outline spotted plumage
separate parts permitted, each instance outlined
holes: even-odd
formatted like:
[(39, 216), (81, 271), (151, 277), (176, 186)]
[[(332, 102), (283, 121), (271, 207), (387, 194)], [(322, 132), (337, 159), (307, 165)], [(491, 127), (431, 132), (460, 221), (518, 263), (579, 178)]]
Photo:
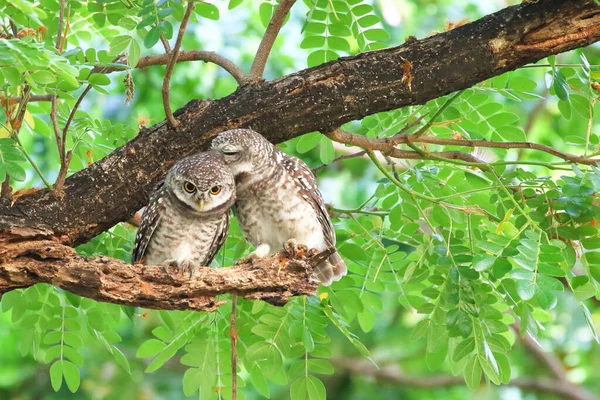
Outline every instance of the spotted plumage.
[[(235, 177), (237, 198), (235, 205), (235, 213), (247, 239), (257, 248), (256, 253), (262, 256), (280, 248), (290, 240), (320, 250), (335, 246), (336, 239), (335, 232), (313, 174), (304, 162), (295, 157), (285, 154), (256, 132), (248, 129), (236, 129), (220, 133), (212, 142), (212, 148), (222, 154), (225, 162), (231, 169)], [(347, 273), (346, 265), (337, 252), (325, 262), (318, 266), (316, 273), (321, 282), (326, 285), (338, 280)]]
[(229, 210), (235, 200), (235, 184), (233, 176), (220, 155), (214, 152), (205, 152), (188, 157), (177, 162), (168, 172), (164, 181), (157, 185), (150, 196), (150, 201), (143, 214), (141, 223), (136, 236), (136, 241), (132, 258), (134, 263), (139, 262), (149, 265), (173, 265), (192, 274), (196, 267), (208, 266), (225, 240), (229, 225)]

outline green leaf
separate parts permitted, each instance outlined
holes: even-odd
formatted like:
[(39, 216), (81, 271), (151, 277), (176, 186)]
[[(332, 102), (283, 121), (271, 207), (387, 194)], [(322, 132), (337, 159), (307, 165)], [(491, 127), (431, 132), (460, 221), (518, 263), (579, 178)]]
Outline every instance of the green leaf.
[(195, 9), (198, 14), (205, 18), (213, 20), (219, 20), (219, 11), (218, 7), (213, 4), (202, 2), (197, 2)]
[(62, 385), (63, 367), (63, 361), (55, 361), (51, 366), (49, 370), (50, 378), (52, 387), (56, 393), (59, 391)]
[(308, 375), (297, 379), (290, 386), (290, 396), (291, 400), (305, 400), (303, 399), (315, 400), (326, 399), (326, 392), (325, 388), (323, 384), (320, 380), (313, 376)]
[(153, 26), (146, 35), (144, 39), (144, 45), (147, 49), (152, 47), (158, 42), (160, 34), (160, 30), (159, 30), (158, 26)]
[(96, 73), (91, 75), (88, 79), (89, 83), (93, 85), (98, 85), (102, 86), (109, 85), (110, 83), (110, 78), (104, 74)]
[(122, 35), (114, 38), (111, 42), (109, 46), (109, 53), (114, 56), (121, 54), (131, 43), (133, 39), (130, 35)]
[(516, 284), (517, 292), (521, 298), (521, 299), (526, 301), (532, 299), (535, 293), (535, 285), (532, 281), (524, 280), (518, 280)]
[(319, 132), (312, 132), (301, 136), (296, 145), (296, 151), (301, 154), (305, 153), (309, 151), (318, 145), (321, 140), (322, 136)]
[(320, 141), (320, 157), (321, 161), (325, 164), (329, 164), (333, 161), (335, 156), (335, 152), (332, 140), (325, 136), (323, 136)]
[(464, 373), (465, 382), (470, 389), (473, 390), (477, 389), (481, 385), (481, 380), (482, 370), (477, 356), (472, 356), (467, 362), (465, 366)]
[(128, 63), (130, 67), (134, 67), (138, 64), (141, 54), (141, 49), (139, 44), (134, 38), (131, 42), (129, 49), (128, 62)]
[(311, 353), (314, 349), (314, 341), (312, 336), (308, 328), (305, 326), (303, 330), (302, 338), (302, 342), (306, 351)]
[(62, 361), (62, 372), (67, 386), (72, 393), (75, 393), (78, 389), (80, 385), (80, 373), (78, 368), (72, 363), (68, 361)]
[(143, 358), (152, 357), (164, 350), (166, 346), (165, 343), (155, 339), (148, 339), (139, 347), (136, 353), (136, 358)]
[(452, 358), (453, 362), (457, 362), (464, 358), (475, 350), (475, 342), (473, 337), (469, 337), (458, 344), (454, 350)]

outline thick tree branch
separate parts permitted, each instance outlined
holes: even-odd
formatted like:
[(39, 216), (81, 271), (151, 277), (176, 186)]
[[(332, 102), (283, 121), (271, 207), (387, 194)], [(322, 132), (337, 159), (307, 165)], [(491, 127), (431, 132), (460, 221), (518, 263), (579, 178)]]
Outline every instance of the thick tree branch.
[[(505, 9), (474, 22), (422, 40), (413, 40), (401, 46), (348, 57), (270, 81), (252, 85), (243, 85), (232, 95), (213, 101), (192, 101), (174, 114), (182, 124), (177, 132), (169, 130), (164, 122), (142, 130), (138, 136), (103, 159), (70, 177), (65, 183), (64, 198), (59, 201), (44, 190), (20, 197), (11, 207), (10, 201), (0, 198), (0, 229), (17, 225), (50, 229), (62, 243), (73, 244), (81, 243), (129, 217), (147, 202), (147, 195), (153, 186), (176, 160), (206, 148), (212, 138), (220, 131), (238, 127), (252, 127), (275, 144), (312, 131), (327, 132), (345, 123), (374, 113), (427, 102), (432, 99), (469, 87), (476, 83), (554, 54), (587, 45), (600, 39), (600, 32), (594, 31), (586, 35), (572, 35), (600, 24), (600, 7), (593, 1), (546, 0), (542, 2), (526, 2)], [(407, 87), (403, 66), (406, 60), (412, 63), (412, 88)], [(546, 41), (555, 37), (568, 38), (548, 48)], [(530, 47), (537, 43), (546, 43), (543, 47)]]
[[(464, 386), (465, 384), (463, 377), (456, 377), (449, 375), (438, 375), (423, 377), (413, 377), (405, 375), (399, 367), (395, 365), (390, 365), (378, 368), (371, 363), (363, 360), (338, 358), (330, 360), (334, 366), (348, 371), (361, 377), (374, 379), (376, 382), (389, 383), (408, 387), (428, 389), (435, 388), (457, 386)], [(565, 385), (564, 382), (541, 377), (529, 378), (513, 378), (508, 385), (520, 388), (525, 391), (532, 391), (554, 395), (566, 400), (600, 400), (600, 397), (588, 392), (585, 388), (573, 384)]]
[(174, 118), (170, 104), (170, 81), (173, 70), (177, 60), (177, 56), (179, 52), (186, 27), (192, 12), (194, 10), (195, 6), (194, 0), (188, 0), (187, 7), (179, 29), (178, 34), (174, 48), (169, 52), (168, 47), (165, 45), (165, 49), (170, 56), (170, 59), (167, 65), (163, 81), (162, 92), (163, 104), (166, 117), (169, 124), (173, 129), (179, 127), (179, 122)]
[[(134, 265), (106, 257), (86, 258), (76, 253), (72, 248), (47, 239), (49, 232), (27, 229), (15, 229), (10, 232), (11, 242), (2, 241), (7, 235), (0, 236), (0, 295), (14, 289), (28, 287), (41, 282), (55, 285), (78, 295), (99, 301), (158, 309), (186, 309), (212, 311), (225, 302), (216, 301), (213, 296), (232, 292), (247, 299), (260, 299), (276, 305), (283, 305), (294, 295), (315, 295), (319, 283), (313, 276), (313, 267), (328, 257), (333, 251), (328, 250), (307, 258), (287, 260), (285, 252), (279, 252), (254, 262), (223, 268), (197, 268), (191, 279), (174, 272), (170, 278), (162, 267)], [(15, 241), (15, 236), (21, 240)]]
[(281, 28), (283, 26), (285, 19), (296, 0), (280, 0), (280, 1), (268, 25), (262, 40), (257, 51), (249, 75), (252, 80), (256, 80), (262, 78), (267, 61), (272, 48)]

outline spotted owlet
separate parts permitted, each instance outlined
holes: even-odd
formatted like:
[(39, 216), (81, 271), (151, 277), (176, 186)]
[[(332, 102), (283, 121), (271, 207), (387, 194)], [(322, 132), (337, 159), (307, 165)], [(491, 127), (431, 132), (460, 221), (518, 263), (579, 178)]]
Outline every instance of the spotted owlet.
[[(335, 232), (313, 174), (304, 162), (297, 158), (284, 153), (255, 131), (247, 129), (234, 129), (219, 134), (212, 142), (212, 148), (222, 154), (225, 162), (231, 169), (235, 177), (237, 198), (235, 205), (235, 211), (240, 225), (246, 237), (256, 248), (254, 256), (262, 257), (288, 243), (299, 243), (318, 250), (324, 250), (335, 245), (336, 239)], [(316, 268), (316, 275), (325, 286), (347, 274), (347, 267), (337, 252)]]
[(204, 152), (182, 159), (169, 170), (164, 181), (158, 184), (150, 196), (150, 201), (143, 214), (141, 223), (137, 233), (133, 255), (133, 263), (140, 262), (149, 265), (177, 266), (182, 272), (188, 271), (191, 275), (196, 267), (208, 266), (225, 240), (229, 225), (229, 211), (235, 200), (235, 184), (233, 176), (220, 155), (214, 152)]

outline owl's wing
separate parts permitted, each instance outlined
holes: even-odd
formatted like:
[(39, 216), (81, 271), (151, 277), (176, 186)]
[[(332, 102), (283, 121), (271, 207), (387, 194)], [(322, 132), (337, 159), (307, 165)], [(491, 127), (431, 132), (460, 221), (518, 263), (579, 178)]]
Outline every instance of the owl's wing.
[(316, 179), (312, 172), (304, 162), (298, 158), (282, 153), (283, 157), (282, 163), (287, 172), (293, 177), (294, 184), (302, 197), (309, 202), (315, 211), (318, 220), (322, 228), (326, 242), (328, 246), (335, 246), (336, 240), (335, 231), (325, 207), (324, 201), (316, 183)]
[(134, 263), (142, 261), (153, 234), (160, 224), (161, 214), (162, 216), (165, 204), (162, 200), (164, 193), (164, 182), (162, 181), (155, 186), (151, 195), (148, 205), (144, 211), (141, 222), (136, 235), (135, 244), (132, 256), (132, 262)]
[(212, 242), (204, 262), (204, 266), (209, 266), (212, 261), (221, 247), (224, 243), (226, 239), (229, 226), (229, 212), (225, 212), (222, 222), (218, 227), (213, 238), (213, 242)]

